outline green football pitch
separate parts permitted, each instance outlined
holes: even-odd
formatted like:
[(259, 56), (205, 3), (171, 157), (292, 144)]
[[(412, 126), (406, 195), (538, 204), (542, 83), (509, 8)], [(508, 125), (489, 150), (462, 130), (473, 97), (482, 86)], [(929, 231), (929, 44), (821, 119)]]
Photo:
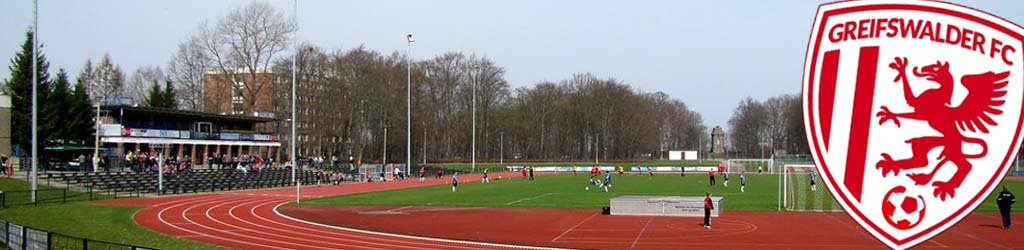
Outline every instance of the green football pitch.
[[(410, 205), (433, 206), (525, 207), (580, 208), (599, 208), (608, 205), (610, 199), (617, 196), (632, 195), (702, 196), (707, 192), (712, 192), (714, 196), (725, 197), (726, 209), (761, 210), (776, 210), (778, 206), (778, 176), (770, 175), (747, 175), (747, 186), (745, 192), (740, 192), (739, 175), (732, 175), (729, 186), (725, 187), (721, 176), (716, 177), (718, 184), (709, 188), (707, 174), (691, 174), (684, 176), (676, 174), (664, 174), (646, 175), (628, 174), (621, 176), (617, 174), (612, 174), (612, 184), (607, 193), (601, 188), (588, 185), (589, 174), (581, 173), (577, 175), (568, 174), (538, 175), (534, 181), (525, 180), (520, 176), (506, 176), (501, 180), (494, 180), (486, 184), (477, 181), (460, 183), (457, 192), (452, 192), (450, 185), (427, 187), (332, 197), (303, 201), (303, 205)], [(492, 173), (492, 179), (496, 179), (496, 175)], [(603, 180), (603, 175), (596, 179)]]
[[(729, 187), (724, 187), (722, 176), (716, 176), (718, 184), (709, 188), (707, 174), (689, 174), (683, 177), (676, 174), (657, 174), (653, 176), (630, 174), (623, 175), (613, 174), (612, 185), (607, 192), (594, 186), (586, 190), (589, 174), (581, 173), (577, 175), (567, 174), (539, 175), (533, 181), (525, 180), (518, 176), (504, 176), (503, 180), (494, 180), (486, 184), (478, 182), (461, 182), (457, 192), (452, 192), (450, 185), (435, 186), (321, 198), (302, 201), (302, 205), (402, 205), (425, 206), (577, 208), (598, 208), (609, 205), (610, 198), (626, 195), (704, 196), (705, 192), (712, 192), (714, 196), (724, 197), (724, 207), (728, 210), (771, 211), (780, 209), (779, 184), (779, 175), (747, 175), (746, 193), (739, 190), (739, 175), (732, 173)], [(842, 210), (823, 184), (819, 183), (816, 192), (810, 190), (809, 182), (804, 175), (793, 175), (788, 183), (786, 209), (791, 210), (818, 211), (838, 211)], [(975, 211), (984, 212), (997, 211), (994, 201), (995, 192)], [(1024, 190), (1024, 182), (1005, 179), (1004, 183), (1012, 190)], [(492, 180), (497, 176), (492, 173)]]

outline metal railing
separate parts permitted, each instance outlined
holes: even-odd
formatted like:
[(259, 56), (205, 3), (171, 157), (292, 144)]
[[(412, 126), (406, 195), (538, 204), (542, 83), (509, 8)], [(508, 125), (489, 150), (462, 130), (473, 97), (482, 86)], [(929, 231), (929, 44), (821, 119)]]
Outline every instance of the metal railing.
[(46, 249), (57, 249), (80, 250), (98, 249), (102, 250), (109, 249), (141, 250), (158, 249), (147, 247), (116, 243), (72, 236), (16, 224), (0, 218), (0, 233), (3, 233), (0, 237), (4, 247), (9, 250)]

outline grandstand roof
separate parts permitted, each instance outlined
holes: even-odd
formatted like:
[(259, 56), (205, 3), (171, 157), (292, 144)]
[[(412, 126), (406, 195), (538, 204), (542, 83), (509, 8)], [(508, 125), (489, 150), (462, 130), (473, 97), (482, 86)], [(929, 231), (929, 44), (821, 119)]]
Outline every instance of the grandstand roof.
[(274, 118), (238, 115), (223, 115), (219, 114), (184, 110), (161, 108), (124, 105), (104, 105), (102, 109), (113, 112), (121, 112), (119, 111), (164, 115), (162, 116), (188, 118), (197, 119), (204, 119), (214, 121), (245, 122), (271, 122), (279, 120)]

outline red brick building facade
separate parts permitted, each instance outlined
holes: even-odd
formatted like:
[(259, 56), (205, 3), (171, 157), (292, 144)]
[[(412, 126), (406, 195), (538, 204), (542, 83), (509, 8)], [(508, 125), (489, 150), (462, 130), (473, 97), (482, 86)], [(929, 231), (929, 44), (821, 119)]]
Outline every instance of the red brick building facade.
[(219, 71), (209, 71), (205, 74), (203, 98), (204, 104), (204, 112), (228, 115), (239, 115), (269, 117), (273, 116), (272, 100), (273, 84), (273, 72), (258, 72), (255, 77), (247, 72), (240, 71), (229, 75)]

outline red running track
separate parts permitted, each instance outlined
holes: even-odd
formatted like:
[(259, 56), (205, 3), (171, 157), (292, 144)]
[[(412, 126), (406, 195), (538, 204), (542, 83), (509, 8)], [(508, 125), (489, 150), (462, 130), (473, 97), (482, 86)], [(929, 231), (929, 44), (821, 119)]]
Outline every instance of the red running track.
[[(278, 206), (295, 200), (295, 187), (246, 191), (210, 194), (187, 195), (100, 202), (106, 204), (133, 205), (149, 206), (136, 213), (134, 219), (143, 226), (162, 233), (193, 240), (224, 246), (243, 249), (462, 249), (541, 249), (545, 248), (398, 235), (316, 224), (286, 217), (276, 212)], [(303, 199), (337, 195), (381, 191), (431, 185), (447, 184), (449, 176), (438, 179), (429, 178), (426, 182), (421, 183), (415, 179), (400, 181), (340, 185), (302, 186), (301, 193)], [(460, 181), (478, 181), (481, 176), (477, 174), (460, 176)], [(515, 173), (491, 173), (491, 176), (514, 176)]]
[[(295, 188), (275, 189), (109, 201), (100, 203), (149, 206), (137, 212), (134, 219), (143, 226), (166, 234), (213, 244), (242, 249), (540, 249), (533, 246), (608, 249), (884, 249), (883, 245), (857, 226), (855, 222), (843, 213), (728, 212), (726, 217), (718, 219), (714, 230), (707, 231), (700, 227), (699, 219), (633, 216), (603, 216), (592, 210), (571, 209), (467, 208), (360, 206), (333, 207), (329, 206), (304, 207), (291, 206), (278, 210), (279, 205), (295, 200)], [(1020, 213), (1014, 215), (1015, 229), (1003, 230), (998, 227), (998, 215), (993, 213), (974, 213), (946, 232), (914, 248), (919, 249), (1024, 249), (1024, 238), (1019, 237), (1019, 228), (1024, 222)], [(420, 183), (415, 180), (395, 182), (348, 184), (340, 186), (303, 186), (302, 197), (307, 198), (388, 190), (430, 185), (446, 185), (449, 177)], [(465, 181), (479, 181), (480, 175), (466, 175), (459, 179)], [(519, 173), (491, 173), (517, 178)]]
[[(713, 230), (703, 229), (701, 217), (612, 216), (602, 215), (593, 209), (501, 208), (454, 207), (341, 206), (287, 206), (280, 209), (281, 213), (297, 218), (333, 225), (404, 234), (488, 242), (588, 249), (841, 249), (885, 249), (884, 245), (858, 226), (849, 216), (841, 212), (769, 212), (725, 211), (724, 217), (713, 219)], [(1004, 230), (1000, 228), (998, 215), (994, 213), (973, 213), (952, 228), (912, 248), (937, 250), (954, 249), (1024, 249), (1024, 237), (1020, 237), (1019, 229)], [(1014, 225), (1024, 224), (1024, 214), (1014, 214)], [(499, 214), (500, 222), (493, 221)]]

